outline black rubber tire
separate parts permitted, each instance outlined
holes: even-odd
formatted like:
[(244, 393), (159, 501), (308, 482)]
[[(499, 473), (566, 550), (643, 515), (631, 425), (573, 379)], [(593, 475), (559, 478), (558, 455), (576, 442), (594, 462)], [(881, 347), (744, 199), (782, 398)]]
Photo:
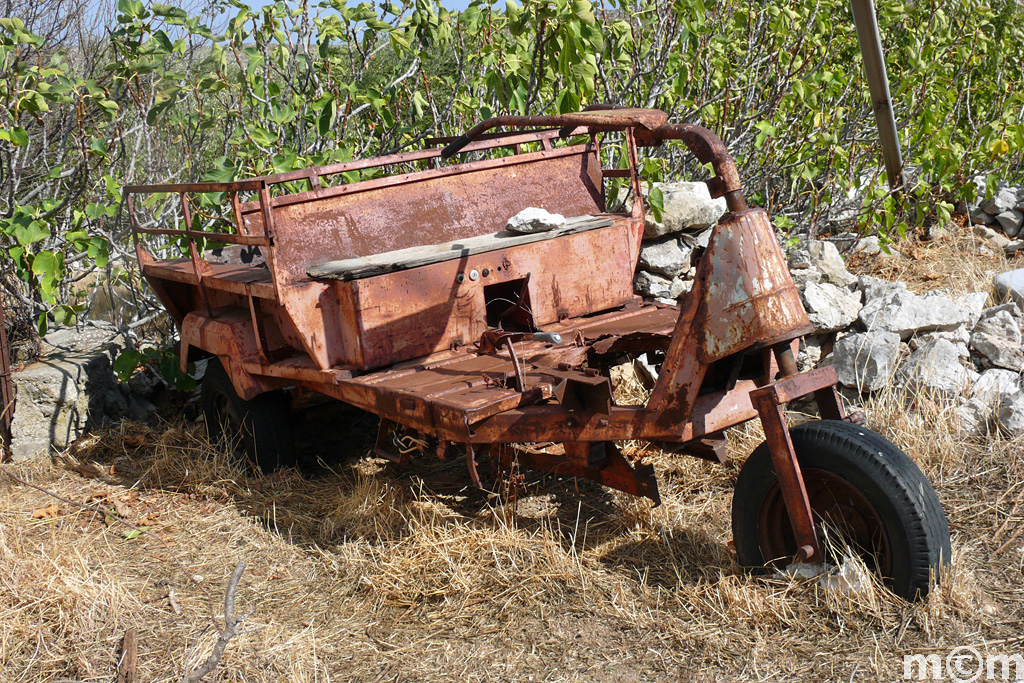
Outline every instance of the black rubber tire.
[[(822, 420), (793, 427), (790, 431), (796, 454), (806, 481), (818, 477), (820, 481), (839, 481), (854, 490), (869, 503), (871, 517), (884, 531), (884, 539), (878, 540), (887, 548), (886, 557), (881, 563), (887, 569), (876, 568), (891, 591), (907, 600), (919, 599), (928, 593), (931, 579), (937, 579), (950, 562), (951, 548), (948, 522), (936, 493), (919, 468), (896, 446), (880, 435), (860, 426), (840, 421)], [(761, 545), (771, 545), (774, 530), (761, 529), (763, 518), (779, 506), (778, 482), (767, 444), (763, 442), (751, 455), (741, 470), (735, 486), (732, 513), (735, 548), (740, 565), (756, 569), (785, 564), (780, 555), (766, 558)], [(788, 516), (779, 523), (792, 537)], [(811, 501), (817, 523), (821, 512)], [(866, 561), (878, 559), (862, 549)], [(792, 542), (791, 558), (796, 552), (796, 543)]]
[(296, 459), (289, 420), (288, 399), (282, 390), (263, 393), (250, 400), (245, 400), (238, 396), (220, 360), (215, 358), (210, 360), (202, 380), (200, 400), (211, 443), (227, 445), (236, 456), (265, 473), (287, 466), (294, 466)]

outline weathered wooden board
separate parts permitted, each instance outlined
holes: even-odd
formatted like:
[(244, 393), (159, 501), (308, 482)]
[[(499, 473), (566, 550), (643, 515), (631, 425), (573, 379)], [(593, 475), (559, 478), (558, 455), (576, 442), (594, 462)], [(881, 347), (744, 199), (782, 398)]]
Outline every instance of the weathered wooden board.
[(563, 227), (546, 232), (521, 234), (506, 231), (436, 244), (413, 247), (361, 257), (328, 262), (320, 265), (308, 267), (307, 273), (311, 278), (349, 281), (418, 267), (461, 258), (473, 255), (532, 243), (610, 226), (613, 220), (606, 216), (582, 216), (567, 220)]

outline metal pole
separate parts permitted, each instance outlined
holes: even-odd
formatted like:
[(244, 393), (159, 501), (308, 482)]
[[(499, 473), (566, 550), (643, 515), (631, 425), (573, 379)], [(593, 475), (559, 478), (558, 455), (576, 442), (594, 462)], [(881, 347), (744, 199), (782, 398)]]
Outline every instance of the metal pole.
[(866, 75), (870, 91), (872, 107), (875, 114), (883, 156), (890, 188), (895, 188), (903, 185), (903, 161), (895, 121), (881, 42), (873, 0), (850, 0)]

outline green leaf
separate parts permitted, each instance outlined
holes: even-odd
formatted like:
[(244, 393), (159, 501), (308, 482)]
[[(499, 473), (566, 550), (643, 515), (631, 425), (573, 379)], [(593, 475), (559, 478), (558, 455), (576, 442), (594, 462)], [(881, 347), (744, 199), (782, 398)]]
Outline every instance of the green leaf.
[(23, 147), (27, 145), (29, 140), (27, 131), (21, 127), (15, 127), (10, 130), (10, 139), (13, 145), (20, 147)]
[(51, 233), (48, 227), (40, 221), (33, 220), (26, 225), (15, 228), (14, 232), (14, 236), (18, 243), (23, 246), (27, 246), (43, 240), (50, 237)]
[(660, 222), (663, 220), (664, 202), (663, 194), (660, 188), (651, 184), (648, 194), (648, 205), (654, 215), (655, 221)]
[(146, 355), (135, 349), (126, 349), (118, 355), (112, 366), (113, 371), (118, 377), (121, 382), (127, 382), (139, 367), (147, 362)]

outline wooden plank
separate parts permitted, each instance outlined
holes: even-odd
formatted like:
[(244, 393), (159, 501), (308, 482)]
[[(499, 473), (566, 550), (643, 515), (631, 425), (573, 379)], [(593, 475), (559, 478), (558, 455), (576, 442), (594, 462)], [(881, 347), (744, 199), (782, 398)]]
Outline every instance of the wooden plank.
[(610, 226), (613, 222), (612, 218), (601, 216), (585, 216), (567, 220), (563, 227), (546, 232), (522, 234), (503, 232), (436, 244), (414, 247), (357, 258), (334, 261), (308, 268), (307, 273), (311, 278), (349, 281), (394, 272), (522, 245)]

